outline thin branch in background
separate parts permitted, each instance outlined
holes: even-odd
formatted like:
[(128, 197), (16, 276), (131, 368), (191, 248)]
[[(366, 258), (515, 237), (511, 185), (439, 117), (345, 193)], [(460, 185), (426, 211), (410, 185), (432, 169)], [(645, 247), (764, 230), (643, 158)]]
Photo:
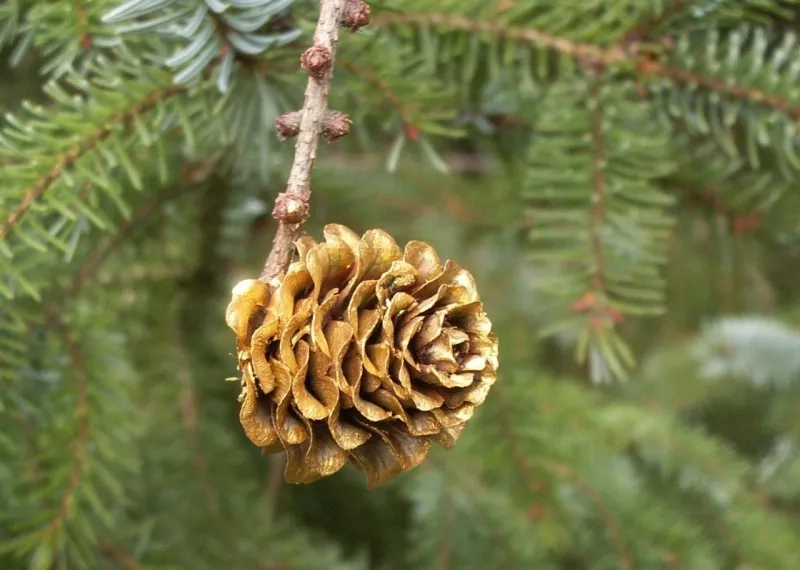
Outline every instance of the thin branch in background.
[(266, 482), (264, 490), (264, 498), (274, 514), (276, 508), (281, 489), (284, 484), (284, 479), (283, 475), (286, 463), (286, 455), (281, 453), (270, 456), (269, 459)]
[[(62, 296), (64, 302), (74, 299), (92, 279), (100, 266), (117, 247), (124, 243), (131, 233), (140, 228), (145, 221), (158, 212), (168, 203), (178, 198), (200, 190), (205, 187), (197, 182), (204, 180), (213, 168), (213, 163), (205, 163), (198, 167), (187, 170), (188, 185), (181, 185), (175, 190), (158, 195), (152, 200), (143, 204), (135, 210), (127, 221), (118, 228), (116, 232), (105, 239), (87, 256)], [(201, 480), (201, 484), (209, 507), (216, 510), (218, 501), (215, 491), (206, 476), (206, 461), (201, 452), (197, 434), (196, 407), (196, 395), (191, 379), (185, 371), (189, 369), (185, 364), (178, 367), (179, 372), (178, 379), (181, 385), (181, 417), (189, 438), (192, 451), (192, 458)], [(185, 352), (178, 347), (178, 358), (187, 359)]]
[[(471, 494), (475, 496), (486, 496), (491, 493), (490, 487), (480, 478), (481, 466), (471, 463), (467, 468), (449, 471), (447, 461), (441, 458), (431, 457), (428, 462), (421, 464), (421, 469), (431, 472), (441, 471), (444, 476), (452, 477)], [(472, 512), (477, 525), (486, 530), (495, 551), (504, 551), (506, 563), (501, 567), (507, 570), (515, 570), (519, 567), (514, 553), (502, 536), (496, 526), (483, 510), (479, 509)]]
[(602, 494), (597, 491), (570, 466), (562, 463), (544, 462), (544, 467), (557, 477), (570, 481), (583, 496), (588, 499), (602, 519), (608, 535), (620, 555), (620, 567), (624, 570), (635, 570), (633, 558), (623, 538), (621, 528), (615, 517), (613, 512), (607, 505), (603, 498)]
[[(689, 447), (682, 444), (680, 438), (675, 437), (667, 440), (669, 454), (699, 468), (703, 474), (718, 481), (723, 480), (727, 471), (725, 466), (718, 463), (706, 454), (693, 452)], [(750, 488), (742, 482), (737, 482), (734, 486), (727, 486), (726, 493), (749, 502), (749, 508), (754, 512), (763, 509), (767, 510), (778, 516), (784, 516), (786, 525), (792, 525), (791, 515), (787, 515), (771, 508), (769, 494), (754, 488)], [(745, 559), (745, 554), (740, 543), (728, 527), (726, 523), (703, 512), (701, 516), (709, 529), (716, 534), (725, 545), (728, 551), (736, 554), (739, 558), (741, 568), (758, 567), (753, 561)], [(653, 401), (651, 405), (656, 410), (663, 408), (663, 403), (659, 401)], [(646, 447), (652, 442), (642, 441), (638, 444)], [(652, 446), (657, 445), (662, 442), (653, 441)], [(629, 456), (635, 457), (636, 453), (629, 452)]]
[(88, 31), (88, 11), (85, 0), (73, 0), (73, 4), (77, 21), (77, 29), (79, 44), (83, 49), (89, 49), (92, 45), (92, 41)]
[(88, 385), (88, 375), (82, 350), (72, 331), (66, 322), (61, 321), (55, 324), (60, 328), (67, 351), (75, 381), (76, 398), (75, 411), (76, 434), (73, 444), (73, 464), (67, 487), (62, 497), (58, 511), (55, 515), (39, 533), (42, 537), (55, 535), (61, 530), (71, 511), (77, 493), (86, 471), (86, 458), (90, 427)]
[[(458, 174), (472, 174), (489, 175), (501, 164), (493, 156), (478, 152), (450, 152), (441, 156), (442, 161), (446, 164), (448, 172)], [(376, 171), (381, 172), (385, 164), (384, 156), (366, 155), (357, 155), (349, 153), (332, 151), (328, 155), (325, 162), (326, 168), (347, 172), (365, 172), (372, 173)], [(422, 172), (414, 171), (415, 174), (425, 174)]]
[(588, 67), (598, 69), (629, 61), (640, 75), (669, 80), (676, 84), (696, 86), (708, 91), (782, 112), (794, 120), (800, 120), (800, 107), (783, 98), (770, 95), (758, 89), (706, 77), (663, 65), (653, 60), (650, 54), (637, 52), (630, 38), (625, 38), (617, 44), (606, 48), (593, 44), (576, 42), (563, 37), (545, 33), (539, 30), (508, 25), (503, 22), (479, 21), (458, 15), (437, 13), (427, 14), (401, 13), (384, 13), (375, 17), (373, 22), (376, 26), (419, 25), (454, 30), (470, 31), (476, 33), (487, 33), (497, 38), (532, 44), (570, 56)]
[(415, 141), (419, 139), (419, 129), (411, 119), (402, 102), (395, 92), (391, 88), (386, 81), (376, 76), (374, 72), (361, 66), (354, 62), (348, 61), (342, 61), (339, 65), (354, 75), (377, 89), (382, 93), (389, 104), (396, 112), (403, 124), (403, 129), (406, 135), (410, 140)]
[[(173, 334), (174, 338), (174, 352), (177, 363), (176, 369), (177, 379), (180, 389), (179, 404), (183, 426), (189, 441), (190, 455), (208, 507), (214, 513), (219, 512), (219, 499), (215, 488), (208, 476), (207, 462), (200, 440), (198, 425), (198, 399), (192, 376), (192, 366), (186, 342), (183, 336), (181, 327), (176, 326)], [(177, 318), (171, 322), (177, 322)]]
[(625, 316), (609, 304), (605, 293), (606, 287), (606, 263), (604, 249), (603, 227), (606, 218), (607, 186), (606, 172), (607, 162), (606, 138), (603, 131), (604, 111), (600, 96), (603, 79), (599, 75), (593, 79), (590, 89), (590, 97), (592, 104), (590, 119), (590, 130), (592, 146), (591, 175), (592, 180), (591, 209), (588, 228), (590, 243), (590, 254), (593, 266), (590, 274), (588, 291), (575, 301), (570, 308), (574, 312), (589, 314), (589, 325), (601, 329), (607, 327), (609, 322), (616, 323), (623, 321)]
[(439, 570), (449, 570), (452, 566), (453, 533), (454, 517), (452, 501), (447, 492), (442, 495), (443, 506), (442, 504), (442, 512), (443, 523), (442, 532), (443, 535), (439, 549), (436, 568)]
[(697, 2), (697, 0), (673, 0), (672, 4), (666, 7), (658, 14), (651, 17), (634, 27), (624, 34), (621, 43), (626, 44), (631, 44), (646, 40), (652, 33), (656, 29), (665, 21), (671, 17), (678, 14)]
[(0, 227), (0, 241), (6, 238), (15, 225), (19, 223), (35, 202), (42, 198), (52, 185), (60, 178), (64, 171), (70, 168), (85, 154), (116, 132), (116, 127), (120, 125), (127, 129), (132, 127), (135, 119), (156, 106), (161, 102), (183, 91), (183, 85), (172, 85), (150, 95), (140, 102), (105, 122), (94, 134), (74, 145), (61, 154), (55, 156), (53, 165), (47, 174), (42, 177), (32, 186), (24, 192), (18, 204), (8, 214), (5, 221)]
[(678, 191), (681, 195), (684, 203), (688, 208), (698, 207), (723, 217), (732, 233), (738, 237), (747, 234), (756, 234), (764, 229), (763, 214), (757, 210), (738, 210), (726, 204), (722, 197), (722, 191), (714, 186), (700, 187), (695, 186), (688, 182), (677, 179), (664, 181), (668, 188)]
[(517, 0), (499, 0), (495, 9), (495, 13), (500, 14), (505, 12), (509, 10), (513, 7)]
[(761, 90), (732, 83), (725, 80), (711, 78), (679, 69), (662, 65), (655, 61), (648, 59), (642, 59), (636, 63), (636, 68), (640, 73), (670, 80), (674, 84), (689, 86), (694, 88), (698, 87), (717, 94), (730, 97), (741, 101), (758, 105), (783, 113), (792, 120), (796, 121), (800, 120), (800, 105), (792, 104), (787, 100), (780, 97), (770, 95)]
[[(322, 0), (312, 47), (308, 48), (300, 58), (302, 68), (309, 74), (299, 126), (298, 138), (295, 148), (295, 153), (285, 192), (279, 194), (275, 201), (273, 216), (279, 223), (271, 250), (259, 279), (268, 282), (284, 271), (289, 263), (293, 249), (293, 243), (298, 229), (308, 219), (311, 188), (311, 174), (314, 164), (319, 141), (327, 111), (328, 95), (332, 79), (340, 26), (344, 25), (353, 30), (369, 23), (369, 8), (362, 0)], [(345, 122), (349, 131), (349, 120), (345, 118)]]
[(35, 428), (24, 414), (18, 412), (17, 417), (17, 424), (25, 442), (29, 447), (31, 451), (30, 455), (31, 457), (30, 461), (22, 470), (21, 474), (23, 478), (29, 478), (35, 486), (43, 485), (43, 473), (41, 457), (41, 446), (36, 437)]
[[(571, 466), (558, 462), (542, 460), (537, 463), (557, 478), (570, 481), (580, 493), (590, 500), (603, 522), (607, 533), (620, 558), (620, 569), (625, 570), (634, 570), (635, 568), (632, 555), (623, 537), (620, 526), (611, 510), (604, 502), (601, 494), (594, 490), (589, 483), (579, 476)], [(519, 444), (516, 431), (510, 419), (512, 415), (507, 395), (504, 390), (499, 390), (497, 400), (500, 407), (500, 425), (511, 448), (512, 455), (523, 480), (533, 495), (541, 494), (541, 486), (536, 483), (528, 458)]]
[[(80, 292), (92, 279), (99, 267), (116, 248), (123, 243), (128, 236), (142, 225), (144, 221), (161, 210), (168, 202), (188, 194), (200, 191), (204, 186), (196, 184), (191, 184), (186, 186), (179, 186), (174, 190), (157, 195), (154, 199), (143, 204), (134, 210), (129, 219), (91, 251), (83, 262), (70, 283), (66, 288), (63, 297), (64, 301), (76, 297)], [(201, 180), (213, 169), (212, 163), (206, 163), (193, 170), (192, 176)]]
[(118, 547), (102, 539), (101, 544), (102, 550), (106, 552), (109, 556), (111, 558), (122, 566), (127, 570), (143, 570), (143, 568), (139, 562)]
[(676, 553), (669, 551), (664, 554), (662, 558), (667, 565), (673, 568), (677, 568), (679, 570), (688, 570), (688, 568), (683, 561)]
[(591, 254), (594, 265), (591, 277), (591, 287), (596, 294), (602, 293), (604, 286), (605, 264), (603, 249), (602, 227), (605, 221), (606, 197), (606, 173), (607, 157), (605, 136), (603, 131), (604, 111), (599, 95), (602, 86), (601, 79), (596, 78), (591, 87), (591, 96), (593, 107), (590, 120), (591, 124), (591, 137), (593, 150), (591, 163), (592, 175), (592, 202), (590, 229), (591, 241)]
[(498, 38), (519, 41), (536, 45), (568, 55), (584, 63), (602, 67), (627, 60), (628, 56), (621, 46), (613, 46), (607, 49), (593, 44), (581, 43), (533, 29), (509, 25), (503, 22), (479, 21), (458, 15), (437, 13), (425, 14), (401, 13), (382, 13), (374, 19), (374, 24), (387, 26), (413, 24), (467, 31), (487, 33)]

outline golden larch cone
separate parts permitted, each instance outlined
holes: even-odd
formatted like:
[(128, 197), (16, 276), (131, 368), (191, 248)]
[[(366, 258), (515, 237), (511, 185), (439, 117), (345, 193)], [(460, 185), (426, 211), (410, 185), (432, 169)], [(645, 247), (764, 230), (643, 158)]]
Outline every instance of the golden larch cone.
[(234, 288), (225, 319), (236, 335), (239, 367), (242, 373), (240, 421), (248, 438), (267, 454), (285, 450), (287, 458), (285, 480), (291, 483), (308, 483), (339, 471), (349, 460), (366, 473), (368, 488), (374, 488), (424, 461), (432, 441), (448, 449), (454, 445), (478, 405), (482, 404), (496, 378), (499, 345), (478, 296), (473, 276), (450, 260), (442, 264), (432, 247), (421, 241), (408, 242), (404, 250), (383, 230), (369, 230), (361, 237), (346, 227), (332, 224), (325, 227), (323, 244), (305, 236), (296, 242), (297, 258), (285, 273), (268, 284), (257, 280), (244, 280)]

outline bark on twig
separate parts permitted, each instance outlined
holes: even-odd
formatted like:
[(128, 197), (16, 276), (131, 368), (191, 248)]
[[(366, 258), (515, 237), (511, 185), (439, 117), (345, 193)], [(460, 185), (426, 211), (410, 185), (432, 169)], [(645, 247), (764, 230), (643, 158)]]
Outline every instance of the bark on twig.
[[(319, 17), (312, 46), (301, 57), (302, 66), (309, 74), (293, 163), (285, 192), (277, 197), (273, 216), (278, 222), (276, 237), (260, 278), (268, 282), (285, 270), (291, 259), (296, 231), (307, 220), (308, 202), (311, 193), (310, 180), (320, 136), (327, 109), (327, 103), (340, 27), (349, 0), (321, 0)], [(296, 214), (299, 210), (306, 214), (298, 221)]]

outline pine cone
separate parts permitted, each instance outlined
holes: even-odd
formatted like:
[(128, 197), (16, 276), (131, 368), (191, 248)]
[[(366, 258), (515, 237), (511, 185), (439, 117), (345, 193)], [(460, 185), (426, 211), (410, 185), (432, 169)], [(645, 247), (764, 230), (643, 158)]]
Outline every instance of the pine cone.
[(386, 232), (372, 229), (361, 237), (342, 225), (327, 225), (324, 244), (305, 236), (295, 243), (298, 256), (285, 273), (269, 284), (256, 280), (244, 280), (234, 288), (225, 319), (236, 334), (242, 381), (240, 420), (247, 437), (265, 453), (287, 451), (286, 482), (305, 484), (337, 472), (349, 460), (366, 472), (368, 488), (374, 488), (425, 460), (431, 440), (450, 449), (496, 379), (498, 342), (480, 302), (473, 277), (450, 260), (442, 266), (435, 251), (424, 242), (410, 241), (403, 252)]

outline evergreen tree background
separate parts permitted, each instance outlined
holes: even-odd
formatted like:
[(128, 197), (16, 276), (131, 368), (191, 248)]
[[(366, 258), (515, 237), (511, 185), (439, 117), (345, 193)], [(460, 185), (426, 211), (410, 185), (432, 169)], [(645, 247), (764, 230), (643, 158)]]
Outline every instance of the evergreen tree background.
[(400, 242), (421, 238), (474, 273), (500, 340), (500, 377), (453, 451), (435, 450), (423, 465), (370, 492), (352, 467), (313, 485), (283, 485), (281, 456), (261, 457), (239, 427), (233, 335), (223, 320), (232, 285), (259, 273), (275, 230), (270, 206), (285, 182), (295, 144), (278, 141), (272, 123), (277, 115), (300, 107), (306, 77), (297, 64), (315, 25), (319, 3), (300, 0), (6, 0), (0, 3), (0, 105), (5, 115), (0, 146), (0, 569), (63, 569), (591, 569), (800, 569), (800, 84), (799, 2), (763, 0), (374, 0), (369, 27), (341, 34), (330, 104), (353, 118), (351, 135), (321, 148), (313, 179), (312, 218), (306, 229), (317, 237), (326, 223), (388, 230)]

